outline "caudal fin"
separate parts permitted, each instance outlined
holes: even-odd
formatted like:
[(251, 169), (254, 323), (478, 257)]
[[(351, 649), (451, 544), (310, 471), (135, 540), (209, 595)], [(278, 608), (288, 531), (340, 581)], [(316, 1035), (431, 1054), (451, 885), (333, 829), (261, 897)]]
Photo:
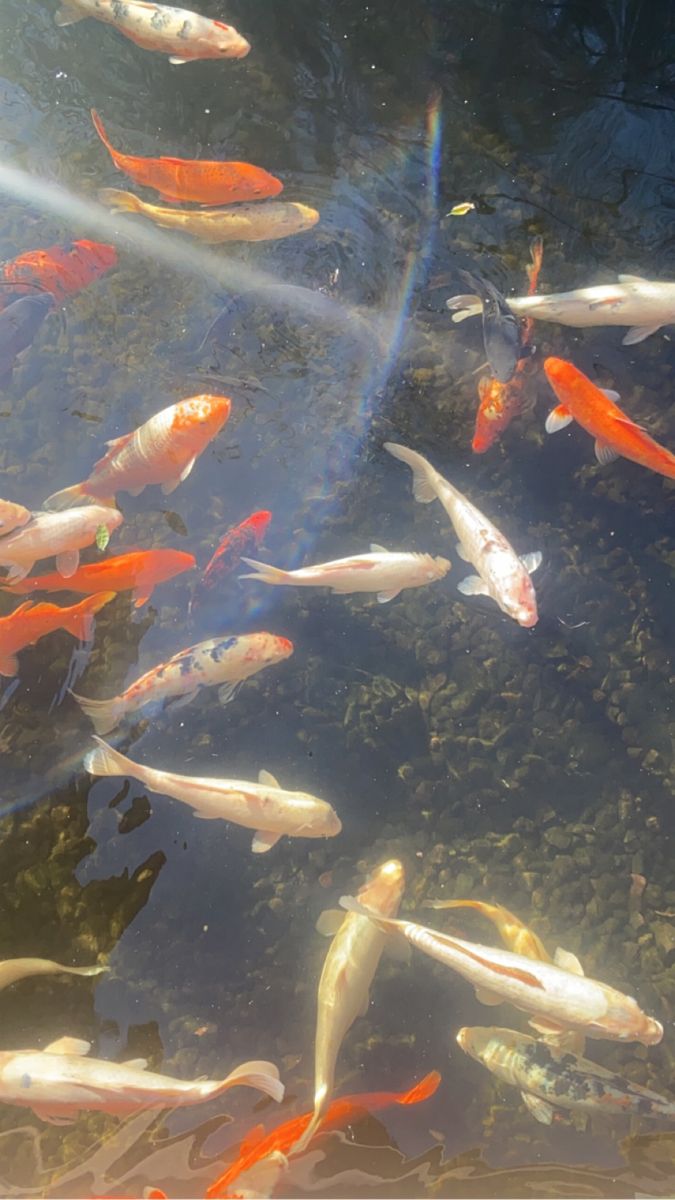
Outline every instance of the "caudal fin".
[(94, 127), (100, 139), (110, 154), (114, 162), (115, 156), (115, 152), (109, 140), (102, 122), (96, 110), (92, 107), (90, 113)]
[(437, 498), (437, 493), (433, 482), (436, 475), (434, 468), (421, 454), (407, 447), (397, 444), (386, 442), (383, 447), (394, 457), (403, 462), (411, 468), (413, 475), (413, 493), (415, 500), (421, 503), (429, 503)]
[(137, 765), (120, 752), (95, 735), (93, 739), (97, 744), (97, 748), (87, 753), (83, 761), (84, 768), (92, 775), (101, 776), (136, 775)]
[(286, 584), (292, 582), (288, 572), (270, 565), (242, 556), (241, 561), (254, 569), (252, 573), (248, 573), (240, 576), (241, 579), (254, 579), (268, 584), (277, 585)]
[(127, 211), (138, 212), (142, 211), (142, 202), (133, 193), (118, 189), (108, 188), (98, 190), (98, 198), (101, 203), (107, 205), (115, 211)]
[(248, 1061), (235, 1068), (218, 1086), (212, 1095), (219, 1095), (235, 1086), (247, 1086), (255, 1089), (265, 1094), (278, 1103), (283, 1099), (285, 1088), (280, 1079), (278, 1068), (270, 1062), (264, 1061)]
[(43, 506), (46, 509), (54, 511), (61, 511), (73, 506), (78, 506), (87, 500), (84, 483), (79, 483), (56, 492), (48, 497)]
[(94, 615), (115, 597), (116, 593), (111, 591), (98, 593), (88, 597), (79, 603), (64, 611), (63, 628), (73, 636), (81, 641), (87, 641), (92, 636)]
[(437, 1090), (441, 1081), (441, 1074), (434, 1070), (429, 1073), (407, 1092), (403, 1094), (398, 1098), (397, 1103), (403, 1105), (410, 1105), (419, 1103), (431, 1097)]
[(300, 1137), (288, 1150), (288, 1155), (303, 1153), (307, 1148), (317, 1132), (325, 1114), (327, 1096), (322, 1103), (315, 1104), (315, 1108), (309, 1123)]
[[(106, 700), (94, 700), (79, 695), (72, 691), (70, 693), (80, 706), (85, 714), (92, 722), (97, 734), (104, 734), (115, 728), (124, 715), (126, 710), (125, 700), (121, 697), (116, 696)], [(108, 774), (113, 772), (103, 772)]]

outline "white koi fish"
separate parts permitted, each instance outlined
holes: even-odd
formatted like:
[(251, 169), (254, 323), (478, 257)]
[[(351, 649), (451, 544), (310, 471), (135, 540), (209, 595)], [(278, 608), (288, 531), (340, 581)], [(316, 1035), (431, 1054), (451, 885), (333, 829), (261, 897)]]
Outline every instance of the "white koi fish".
[[(331, 910), (322, 914), (316, 926), (320, 933), (334, 937), (325, 959), (318, 987), (317, 1022), (315, 1042), (315, 1081), (314, 1110), (312, 1119), (293, 1149), (293, 1153), (300, 1153), (310, 1143), (328, 1107), (334, 1083), (336, 1062), (344, 1038), (358, 1016), (365, 1015), (368, 1008), (370, 987), (386, 942), (386, 935), (359, 911), (346, 915), (339, 910)], [(387, 916), (396, 915), (405, 885), (404, 868), (398, 860), (389, 860), (377, 868), (357, 895), (370, 907), (362, 911), (367, 914), (373, 909)]]
[(502, 611), (527, 629), (534, 626), (538, 619), (536, 597), (530, 576), (541, 564), (542, 556), (538, 551), (519, 557), (505, 537), (468, 499), (434, 469), (422, 455), (401, 445), (385, 442), (385, 449), (396, 458), (408, 465), (413, 473), (413, 495), (418, 502), (429, 503), (436, 499), (440, 500), (454, 527), (459, 539), (457, 550), (460, 557), (475, 567), (478, 575), (470, 575), (457, 586), (463, 595), (489, 595)]
[(57, 569), (60, 575), (66, 579), (75, 574), (79, 564), (79, 551), (95, 542), (102, 527), (110, 534), (123, 523), (123, 516), (118, 510), (98, 505), (89, 505), (74, 508), (62, 513), (39, 512), (34, 514), (32, 520), (7, 536), (0, 538), (0, 565), (10, 569), (5, 582), (15, 583), (25, 578), (30, 572), (37, 561), (55, 556)]
[[(620, 274), (616, 284), (593, 286), (563, 293), (508, 298), (509, 308), (519, 316), (544, 320), (578, 328), (602, 326), (632, 326), (622, 340), (625, 346), (639, 343), (665, 325), (675, 323), (675, 282), (650, 281), (636, 275)], [(455, 296), (447, 300), (447, 307), (453, 311), (452, 322), (459, 322), (482, 313), (482, 301), (476, 294)]]
[(136, 680), (122, 694), (103, 700), (92, 699), (70, 692), (91, 721), (99, 735), (109, 732), (127, 715), (150, 703), (162, 704), (173, 699), (174, 707), (190, 703), (203, 687), (217, 686), (220, 703), (224, 705), (231, 700), (242, 682), (266, 667), (285, 659), (293, 653), (293, 643), (288, 639), (264, 632), (236, 636), (230, 635), (201, 642), (180, 651), (167, 661), (152, 668)]
[(583, 1112), (589, 1115), (598, 1114), (655, 1118), (675, 1116), (675, 1103), (652, 1091), (640, 1086), (581, 1056), (555, 1047), (513, 1030), (493, 1027), (464, 1027), (457, 1033), (457, 1041), (462, 1049), (502, 1080), (520, 1089), (522, 1098), (532, 1115), (543, 1124), (551, 1125), (556, 1108)]
[(168, 795), (189, 805), (197, 818), (222, 819), (255, 831), (252, 846), (253, 853), (262, 853), (271, 849), (282, 836), (315, 838), (336, 836), (341, 830), (341, 823), (331, 804), (310, 794), (282, 789), (275, 777), (265, 770), (260, 771), (258, 783), (231, 779), (199, 778), (146, 767), (130, 759), (100, 739), (95, 737), (99, 747), (85, 756), (84, 766), (89, 773), (96, 776), (131, 776), (155, 792)]
[(378, 601), (383, 604), (394, 598), (404, 589), (422, 586), (444, 577), (450, 568), (450, 561), (441, 557), (434, 558), (427, 554), (388, 551), (382, 546), (372, 543), (369, 553), (287, 571), (245, 557), (241, 560), (254, 569), (254, 573), (240, 576), (245, 579), (253, 579), (272, 585), (325, 586), (337, 593), (376, 592)]
[(121, 1063), (85, 1057), (91, 1048), (90, 1043), (76, 1038), (62, 1037), (42, 1050), (0, 1051), (0, 1101), (32, 1109), (38, 1119), (60, 1125), (73, 1123), (80, 1111), (99, 1111), (120, 1117), (136, 1113), (141, 1109), (188, 1106), (208, 1101), (237, 1086), (251, 1087), (280, 1102), (285, 1092), (274, 1064), (262, 1061), (247, 1062), (234, 1069), (224, 1080), (186, 1081), (147, 1071), (145, 1059), (140, 1058)]
[(187, 10), (141, 0), (64, 0), (62, 7), (56, 12), (55, 21), (58, 26), (67, 26), (90, 17), (114, 26), (118, 31), (142, 48), (171, 55), (169, 61), (176, 65), (203, 59), (237, 59), (246, 56), (250, 50), (250, 44), (231, 26)]
[(109, 970), (106, 966), (98, 965), (87, 967), (70, 967), (51, 960), (39, 958), (19, 958), (8, 960), (0, 961), (0, 991), (25, 978), (42, 975), (61, 974), (67, 974), (84, 977), (93, 977)]
[(339, 904), (348, 911), (367, 915), (383, 931), (401, 935), (424, 953), (456, 971), (472, 984), (481, 1003), (493, 1005), (506, 1001), (522, 1011), (532, 1014), (530, 1024), (538, 1030), (555, 1033), (571, 1029), (593, 1038), (621, 1041), (638, 1041), (645, 1045), (657, 1044), (663, 1038), (663, 1026), (641, 1010), (636, 1000), (607, 985), (570, 970), (571, 957), (563, 952), (567, 969), (551, 963), (541, 962), (504, 950), (458, 939), (409, 921), (386, 919), (365, 907), (352, 897), (342, 897)]

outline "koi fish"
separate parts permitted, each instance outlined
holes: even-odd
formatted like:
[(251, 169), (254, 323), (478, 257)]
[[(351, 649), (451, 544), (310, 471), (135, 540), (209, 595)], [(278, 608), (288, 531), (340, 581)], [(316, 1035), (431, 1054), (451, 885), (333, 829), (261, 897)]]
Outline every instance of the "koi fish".
[[(315, 1080), (313, 1116), (294, 1149), (296, 1154), (305, 1149), (319, 1126), (328, 1107), (334, 1084), (336, 1064), (343, 1040), (357, 1017), (366, 1013), (370, 1002), (369, 992), (387, 937), (367, 919), (357, 913), (349, 913), (346, 918), (340, 909), (323, 913), (317, 924), (318, 932), (333, 938), (325, 959), (318, 987), (315, 1047)], [(398, 911), (405, 884), (405, 874), (402, 864), (393, 858), (376, 868), (358, 895), (363, 904), (387, 916), (394, 916)]]
[(215, 551), (205, 568), (190, 603), (190, 613), (211, 594), (219, 589), (223, 581), (239, 564), (242, 559), (243, 553), (258, 546), (264, 537), (272, 516), (271, 511), (261, 510), (252, 514), (238, 525), (229, 529), (219, 542)]
[(408, 921), (386, 918), (367, 908), (352, 897), (341, 897), (339, 904), (347, 911), (367, 915), (383, 932), (401, 935), (424, 953), (456, 971), (474, 986), (479, 1002), (492, 1005), (506, 1001), (522, 1011), (531, 1014), (530, 1024), (539, 1031), (560, 1032), (571, 1029), (590, 1037), (620, 1041), (638, 1041), (645, 1045), (657, 1044), (663, 1038), (663, 1026), (641, 1010), (636, 1000), (605, 984), (557, 965), (533, 960), (509, 951), (465, 941)]
[(10, 960), (0, 961), (0, 991), (19, 981), (29, 977), (56, 974), (66, 974), (84, 977), (92, 977), (105, 972), (110, 968), (100, 965), (85, 967), (70, 967), (51, 960), (39, 958), (19, 958)]
[(482, 304), (483, 339), (486, 357), (493, 375), (503, 383), (507, 383), (514, 374), (523, 349), (520, 322), (514, 314), (501, 293), (487, 280), (478, 280), (467, 272), (461, 273), (481, 296)]
[(113, 246), (84, 239), (23, 253), (0, 268), (0, 281), (11, 284), (12, 288), (0, 288), (0, 309), (5, 307), (18, 295), (33, 294), (36, 288), (52, 295), (57, 303), (92, 283), (117, 264), (117, 252)]
[[(425, 900), (422, 907), (438, 910), (461, 908), (472, 908), (492, 922), (496, 927), (506, 947), (517, 954), (543, 962), (549, 963), (553, 961), (540, 938), (517, 917), (503, 906), (474, 900), (453, 899), (449, 900)], [(577, 959), (578, 973), (583, 973)]]
[[(217, 1180), (210, 1185), (206, 1193), (207, 1200), (215, 1200), (235, 1194), (231, 1189), (244, 1172), (248, 1171), (257, 1163), (276, 1152), (284, 1153), (290, 1150), (304, 1133), (313, 1116), (313, 1112), (308, 1112), (289, 1120), (266, 1133), (262, 1125), (255, 1126), (241, 1142), (238, 1148), (238, 1157)], [(375, 1112), (394, 1105), (407, 1106), (420, 1103), (434, 1095), (442, 1080), (438, 1071), (432, 1071), (406, 1092), (380, 1092), (356, 1094), (333, 1100), (322, 1117), (314, 1136), (341, 1128), (361, 1118), (364, 1112)]]
[(536, 597), (530, 576), (541, 564), (542, 556), (538, 551), (519, 557), (502, 533), (461, 493), (437, 472), (421, 454), (398, 444), (385, 443), (385, 449), (396, 458), (408, 465), (413, 473), (413, 495), (418, 502), (427, 503), (439, 498), (459, 537), (457, 551), (460, 557), (474, 566), (478, 574), (468, 576), (457, 587), (463, 595), (490, 595), (501, 610), (525, 628), (534, 626), (538, 619)]
[(16, 529), (25, 525), (33, 517), (30, 511), (22, 505), (0, 499), (0, 537), (3, 537), (12, 532)]
[(231, 400), (222, 396), (205, 394), (186, 399), (161, 410), (134, 431), (107, 442), (108, 452), (96, 462), (88, 478), (80, 483), (57, 492), (50, 496), (44, 504), (49, 508), (62, 509), (90, 497), (107, 506), (115, 506), (115, 495), (118, 490), (124, 490), (137, 497), (150, 484), (160, 484), (165, 495), (172, 493), (190, 474), (197, 459), (228, 420), (231, 409)]
[(45, 575), (25, 578), (13, 586), (5, 586), (1, 590), (18, 594), (29, 594), (35, 591), (66, 591), (89, 594), (105, 591), (121, 592), (129, 590), (134, 591), (134, 606), (138, 608), (148, 601), (157, 585), (195, 567), (196, 563), (193, 555), (173, 549), (155, 549), (143, 551), (134, 551), (97, 562), (80, 566), (77, 571), (66, 580), (57, 572)]
[(376, 592), (379, 603), (385, 603), (396, 597), (404, 589), (422, 586), (445, 577), (451, 565), (447, 559), (424, 554), (401, 552), (390, 552), (376, 543), (371, 543), (370, 553), (287, 571), (242, 556), (242, 561), (254, 569), (254, 573), (239, 576), (243, 579), (254, 579), (270, 585), (326, 586), (336, 593)]
[[(472, 447), (473, 453), (484, 453), (494, 444), (516, 416), (523, 412), (527, 404), (527, 384), (531, 366), (531, 359), (521, 357), (518, 361), (515, 373), (508, 383), (503, 383), (493, 376), (482, 376), (478, 382), (479, 404), (476, 416)], [(528, 296), (535, 293), (543, 258), (543, 240), (539, 236), (531, 242), (531, 265), (527, 268), (529, 280)], [(534, 323), (529, 317), (523, 324), (522, 345), (525, 349), (531, 342)]]
[(28, 295), (16, 299), (0, 312), (0, 388), (10, 382), (19, 355), (30, 347), (43, 322), (53, 306), (53, 297), (49, 294), (45, 293), (38, 295)]
[(123, 718), (150, 703), (162, 704), (176, 697), (181, 697), (173, 704), (188, 704), (203, 687), (217, 686), (220, 703), (225, 705), (233, 698), (241, 683), (261, 670), (290, 656), (294, 649), (292, 641), (266, 632), (226, 636), (201, 642), (180, 651), (167, 661), (149, 670), (119, 695), (105, 700), (95, 700), (71, 693), (93, 724), (98, 734), (105, 734), (115, 727)]
[(59, 629), (64, 629), (79, 641), (88, 641), (92, 634), (94, 615), (115, 597), (115, 592), (101, 592), (70, 607), (62, 607), (49, 603), (34, 604), (27, 600), (8, 616), (0, 619), (0, 675), (11, 677), (18, 672), (17, 654), (26, 647), (34, 644), (43, 637)]
[(61, 1037), (42, 1050), (0, 1051), (0, 1102), (31, 1108), (39, 1119), (54, 1124), (63, 1125), (72, 1123), (81, 1111), (99, 1111), (118, 1116), (126, 1116), (148, 1108), (183, 1107), (205, 1102), (220, 1096), (233, 1087), (247, 1085), (280, 1102), (285, 1092), (277, 1069), (272, 1063), (257, 1061), (243, 1063), (222, 1080), (186, 1081), (147, 1071), (147, 1061), (141, 1058), (119, 1063), (87, 1057), (91, 1048), (91, 1043), (72, 1037)]
[[(560, 323), (567, 326), (586, 328), (601, 326), (632, 326), (622, 340), (624, 345), (631, 345), (641, 342), (662, 327), (675, 322), (675, 282), (650, 281), (636, 275), (620, 274), (616, 284), (593, 286), (564, 293), (508, 298), (509, 307), (520, 316)], [(454, 310), (452, 320), (458, 322), (482, 312), (483, 306), (479, 295), (460, 295), (446, 301), (448, 309)]]
[(614, 401), (615, 393), (609, 393), (599, 388), (570, 362), (549, 356), (543, 364), (546, 376), (559, 402), (558, 406), (549, 414), (545, 426), (547, 433), (555, 432), (575, 420), (595, 439), (595, 454), (600, 465), (607, 465), (621, 456), (669, 478), (675, 478), (675, 455), (651, 438), (645, 430), (626, 416)]
[(91, 17), (114, 26), (118, 31), (143, 49), (168, 54), (170, 64), (179, 65), (192, 61), (214, 59), (241, 59), (250, 52), (250, 44), (234, 27), (185, 9), (138, 0), (75, 0), (66, 0), (55, 15), (55, 23), (62, 28)]
[(139, 184), (150, 187), (159, 192), (162, 200), (168, 202), (192, 201), (207, 205), (214, 205), (263, 199), (277, 196), (283, 189), (283, 183), (263, 169), (247, 163), (181, 159), (171, 157), (149, 158), (122, 154), (112, 146), (98, 113), (92, 108), (91, 116), (97, 133), (110, 155), (117, 169), (127, 174)]
[(654, 1118), (675, 1116), (675, 1102), (630, 1081), (581, 1056), (555, 1048), (524, 1034), (501, 1028), (463, 1027), (457, 1035), (457, 1041), (464, 1052), (483, 1064), (500, 1079), (520, 1089), (522, 1098), (532, 1115), (543, 1124), (551, 1125), (556, 1108), (595, 1114)]
[(299, 202), (270, 201), (262, 205), (244, 204), (228, 208), (191, 211), (158, 206), (142, 200), (130, 192), (108, 188), (99, 190), (98, 199), (114, 211), (126, 211), (140, 213), (162, 227), (182, 231), (201, 241), (211, 244), (230, 242), (253, 242), (278, 239), (302, 233), (314, 226), (320, 220), (318, 211)]
[(68, 578), (74, 575), (79, 565), (79, 550), (94, 543), (102, 527), (110, 534), (122, 524), (124, 518), (118, 510), (98, 505), (75, 507), (64, 513), (39, 512), (34, 514), (31, 521), (6, 536), (0, 538), (0, 566), (11, 568), (4, 582), (14, 583), (24, 579), (37, 561), (55, 556), (57, 570), (62, 577)]
[(222, 819), (255, 831), (252, 846), (253, 853), (266, 853), (284, 836), (294, 837), (321, 838), (336, 836), (341, 830), (341, 823), (331, 804), (308, 793), (284, 790), (272, 774), (265, 770), (260, 770), (258, 783), (210, 777), (199, 778), (146, 767), (128, 758), (99, 738), (95, 738), (99, 747), (88, 753), (84, 761), (85, 769), (94, 776), (129, 776), (139, 781), (154, 792), (169, 795), (191, 807), (196, 817), (203, 819)]

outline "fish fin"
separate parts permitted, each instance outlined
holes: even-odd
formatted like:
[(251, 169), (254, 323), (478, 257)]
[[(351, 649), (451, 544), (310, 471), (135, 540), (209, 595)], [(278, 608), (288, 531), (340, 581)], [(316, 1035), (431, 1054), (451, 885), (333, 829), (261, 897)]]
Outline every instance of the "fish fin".
[(583, 968), (578, 958), (572, 953), (567, 951), (560, 947), (557, 947), (554, 954), (553, 959), (554, 964), (562, 969), (579, 976), (584, 976)]
[(329, 909), (321, 913), (315, 925), (317, 932), (326, 937), (333, 937), (337, 932), (341, 926), (345, 918), (345, 914), (343, 910), (339, 909)]
[(387, 549), (382, 545), (377, 543), (371, 542), (369, 548), (371, 553), (388, 553)]
[(55, 14), (54, 19), (56, 25), (60, 27), (65, 27), (86, 19), (86, 15), (64, 4)]
[(283, 1099), (285, 1088), (279, 1077), (279, 1070), (273, 1063), (265, 1061), (250, 1061), (241, 1064), (230, 1073), (213, 1094), (218, 1095), (234, 1086), (247, 1086), (255, 1089), (265, 1094), (278, 1103)]
[(132, 431), (114, 438), (106, 440), (105, 444), (109, 451), (122, 449), (126, 445), (134, 438), (134, 432)]
[(565, 1032), (566, 1030), (564, 1026), (557, 1023), (544, 1017), (534, 1017), (527, 1022), (533, 1029), (544, 1034)]
[(180, 482), (184, 482), (188, 478), (192, 471), (194, 467), (196, 460), (196, 456), (194, 456), (185, 466), (182, 471), (179, 478)]
[(133, 603), (135, 608), (140, 608), (151, 598), (153, 587), (149, 591), (140, 587), (133, 592)]
[(97, 742), (97, 748), (87, 753), (83, 761), (84, 768), (89, 774), (97, 776), (115, 776), (131, 774), (129, 767), (133, 768), (135, 764), (115, 748), (109, 745), (99, 737), (94, 736), (93, 740)]
[(27, 566), (17, 564), (13, 564), (10, 568), (5, 580), (12, 584), (19, 582), (28, 576), (34, 564)]
[[(173, 479), (165, 481), (161, 486), (161, 490), (164, 495), (169, 495), (175, 491), (183, 480), (183, 474)], [(186, 474), (189, 474), (191, 469), (194, 464), (194, 460), (193, 459)]]
[(620, 393), (613, 389), (601, 388), (600, 391), (602, 391), (604, 395), (614, 403), (619, 403), (621, 399)]
[(388, 936), (382, 953), (394, 961), (409, 965), (411, 958), (411, 947), (409, 942), (401, 935), (397, 933), (393, 933)]
[(7, 655), (0, 658), (0, 676), (11, 678), (18, 673), (19, 664), (17, 655), (13, 654), (14, 655)]
[(383, 604), (388, 602), (400, 594), (401, 589), (393, 589), (386, 591), (381, 591), (377, 593), (377, 599), (378, 603)]
[(596, 438), (594, 446), (596, 459), (600, 465), (604, 466), (610, 464), (620, 457), (619, 452), (617, 451), (607, 443)]
[(218, 688), (218, 696), (220, 704), (224, 706), (234, 698), (240, 686), (241, 681), (237, 681), (232, 683), (225, 683)]
[(474, 295), (465, 294), (456, 296), (446, 300), (446, 307), (453, 313), (452, 318), (453, 323), (459, 323), (470, 317), (482, 315), (483, 307), (480, 298)]
[(72, 691), (70, 693), (80, 706), (85, 715), (92, 721), (97, 734), (104, 734), (110, 731), (119, 723), (125, 712), (125, 702), (119, 695), (106, 700), (94, 700), (79, 695)]
[(79, 550), (67, 550), (57, 555), (55, 560), (57, 571), (65, 578), (70, 578), (77, 571), (79, 564)]
[(261, 1122), (249, 1131), (238, 1147), (238, 1157), (241, 1159), (246, 1156), (257, 1146), (258, 1146), (265, 1136), (266, 1132), (266, 1128)]
[(530, 1093), (521, 1090), (521, 1096), (523, 1101), (533, 1117), (539, 1122), (546, 1125), (552, 1124), (554, 1110), (552, 1106), (542, 1099)]
[(39, 1107), (33, 1107), (32, 1111), (38, 1119), (50, 1124), (61, 1126), (72, 1125), (75, 1121), (78, 1114), (65, 1114), (58, 1111), (46, 1109)]
[(624, 283), (642, 283), (649, 282), (644, 277), (632, 274), (619, 274), (618, 277), (619, 282)]
[(182, 65), (190, 61), (176, 56), (169, 56), (169, 62), (173, 65)]
[(135, 498), (139, 496), (143, 491), (146, 485), (142, 485), (140, 486), (126, 489), (131, 497)]
[(197, 688), (172, 701), (170, 706), (172, 710), (179, 709), (188, 705), (194, 700), (198, 693), (199, 689)]
[(136, 1058), (129, 1060), (125, 1060), (121, 1065), (125, 1067), (140, 1070), (145, 1070), (148, 1066), (148, 1060), (144, 1058)]
[(239, 578), (245, 579), (250, 578), (270, 584), (282, 584), (294, 581), (288, 577), (290, 573), (265, 563), (242, 556), (241, 561), (248, 566), (253, 568), (253, 573), (242, 575)]
[(383, 446), (390, 454), (410, 467), (413, 475), (413, 496), (416, 501), (422, 503), (430, 503), (438, 497), (432, 481), (428, 476), (428, 472), (433, 472), (433, 468), (426, 461), (422, 455), (403, 446), (394, 443), (386, 442)]
[(661, 323), (647, 326), (635, 326), (630, 328), (622, 340), (622, 345), (633, 345), (641, 342), (661, 328)]
[(64, 609), (63, 627), (74, 637), (81, 641), (86, 641), (92, 636), (94, 617), (99, 611), (115, 597), (116, 592), (101, 592), (85, 598), (84, 600), (68, 609)]
[(459, 591), (464, 595), (489, 595), (489, 591), (484, 581), (477, 575), (469, 575), (457, 585)]
[(400, 1105), (410, 1105), (419, 1103), (431, 1097), (437, 1091), (442, 1079), (440, 1072), (433, 1070), (423, 1077), (419, 1082), (397, 1098), (396, 1103)]
[(264, 853), (270, 850), (280, 839), (283, 834), (272, 831), (257, 830), (254, 835), (251, 848), (253, 853)]
[[(72, 506), (76, 506), (83, 503), (87, 497), (84, 486), (84, 484), (80, 483), (63, 489), (49, 496), (42, 507), (49, 510), (58, 511), (64, 510)], [(102, 500), (98, 503), (104, 503)]]
[(489, 1006), (494, 1006), (503, 1003), (503, 998), (490, 991), (489, 989), (481, 988), (476, 988), (475, 991), (476, 997), (480, 1003)]
[(573, 416), (565, 406), (560, 404), (551, 411), (546, 419), (545, 426), (546, 433), (553, 433), (562, 429), (573, 421)]
[(84, 1056), (88, 1055), (91, 1049), (91, 1043), (82, 1039), (75, 1038), (68, 1036), (64, 1036), (47, 1045), (44, 1049), (45, 1053), (60, 1055), (67, 1055)]
[(258, 776), (258, 782), (264, 785), (279, 788), (280, 784), (273, 774), (264, 769), (260, 769)]
[(543, 557), (542, 553), (538, 551), (534, 552), (531, 552), (520, 557), (520, 561), (530, 575), (540, 567)]
[(460, 541), (456, 545), (456, 551), (459, 557), (464, 561), (471, 564), (471, 559), (467, 551), (464, 547)]

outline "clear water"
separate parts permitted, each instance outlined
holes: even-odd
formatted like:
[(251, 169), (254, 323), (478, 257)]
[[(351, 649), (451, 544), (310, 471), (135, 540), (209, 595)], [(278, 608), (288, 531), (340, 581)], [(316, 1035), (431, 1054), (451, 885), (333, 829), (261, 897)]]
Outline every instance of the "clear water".
[[(245, 1132), (310, 1108), (316, 985), (326, 944), (314, 931), (315, 918), (388, 856), (405, 862), (408, 912), (428, 896), (466, 896), (506, 904), (547, 941), (579, 953), (587, 972), (636, 995), (667, 1029), (659, 1048), (593, 1043), (596, 1060), (666, 1094), (671, 1094), (675, 884), (672, 871), (672, 484), (625, 461), (600, 471), (579, 429), (544, 438), (547, 391), (483, 458), (470, 453), (481, 345), (478, 323), (451, 326), (443, 301), (463, 287), (456, 270), (472, 266), (506, 289), (521, 292), (531, 236), (544, 236), (544, 291), (612, 280), (618, 271), (673, 278), (673, 18), (668, 6), (618, 0), (577, 3), (305, 2), (210, 3), (209, 14), (233, 21), (254, 46), (245, 62), (173, 67), (94, 21), (57, 30), (51, 0), (5, 0), (0, 10), (0, 258), (81, 236), (116, 242), (120, 266), (50, 316), (1, 399), (0, 495), (36, 509), (48, 494), (85, 476), (103, 446), (165, 405), (207, 389), (232, 396), (234, 416), (177, 493), (121, 497), (126, 520), (110, 550), (168, 545), (192, 551), (202, 567), (225, 530), (259, 507), (274, 513), (261, 557), (289, 566), (364, 550), (370, 542), (448, 555), (455, 565), (447, 580), (381, 607), (367, 597), (260, 587), (231, 578), (218, 606), (189, 625), (190, 576), (163, 585), (139, 612), (124, 593), (98, 619), (93, 645), (78, 649), (60, 633), (23, 652), (18, 681), (6, 681), (0, 703), (2, 956), (39, 955), (85, 964), (102, 954), (111, 970), (101, 981), (30, 979), (1, 994), (2, 1049), (42, 1046), (64, 1034), (89, 1039), (100, 1057), (148, 1056), (154, 1068), (186, 1078), (220, 1075), (246, 1057), (274, 1059), (288, 1087), (281, 1116), (248, 1092), (232, 1092), (226, 1103), (123, 1123), (97, 1115), (57, 1129), (14, 1107), (0, 1108), (0, 1174), (3, 1196), (139, 1195), (150, 1184), (174, 1196), (201, 1195)], [(675, 1142), (665, 1127), (595, 1120), (587, 1129), (534, 1123), (516, 1094), (462, 1054), (453, 1037), (461, 1024), (520, 1024), (514, 1010), (482, 1008), (465, 982), (418, 957), (412, 970), (383, 959), (367, 1016), (352, 1028), (339, 1059), (337, 1092), (402, 1090), (434, 1067), (444, 1076), (436, 1097), (419, 1107), (387, 1111), (328, 1139), (314, 1171), (282, 1181), (276, 1195), (670, 1196)], [(261, 767), (334, 803), (345, 828), (334, 842), (282, 842), (265, 858), (251, 856), (247, 831), (194, 820), (186, 806), (119, 780), (90, 781), (81, 766), (91, 731), (65, 687), (103, 697), (199, 637), (264, 628), (293, 639), (294, 657), (249, 682), (225, 709), (210, 691), (182, 710), (140, 715), (119, 744), (135, 758), (168, 769), (254, 778)], [(130, 153), (235, 158), (259, 164), (283, 178), (286, 196), (318, 207), (322, 220), (312, 232), (278, 243), (197, 250), (192, 242), (76, 204), (103, 186), (124, 186), (90, 125), (89, 108), (98, 108), (117, 147)], [(538, 626), (528, 633), (480, 599), (460, 597), (454, 539), (442, 512), (413, 505), (408, 474), (381, 450), (388, 438), (415, 445), (494, 519), (521, 552), (542, 548)], [(630, 349), (617, 329), (571, 330), (539, 324), (537, 354), (556, 353), (623, 395), (628, 412), (672, 448), (672, 344), (667, 330)], [(223, 304), (250, 283), (252, 272), (322, 290), (351, 309), (354, 326), (337, 330), (294, 312), (292, 302), (243, 305), (224, 345), (195, 350)], [(485, 942), (491, 928), (468, 916), (451, 925)], [(648, 881), (640, 905), (630, 898), (631, 873)], [(466, 198), (478, 207), (464, 219), (444, 215)]]

